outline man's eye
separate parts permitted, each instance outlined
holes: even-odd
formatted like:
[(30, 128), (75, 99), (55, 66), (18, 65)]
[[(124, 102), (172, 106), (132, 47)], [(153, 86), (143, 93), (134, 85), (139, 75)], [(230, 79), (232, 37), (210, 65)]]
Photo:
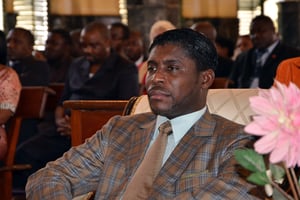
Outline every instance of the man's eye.
[(168, 70), (171, 71), (175, 71), (179, 69), (179, 67), (174, 65), (170, 65), (169, 67), (168, 65)]
[(151, 71), (149, 72), (154, 71), (156, 70), (156, 67), (153, 65), (148, 65), (148, 69), (147, 67), (148, 71)]

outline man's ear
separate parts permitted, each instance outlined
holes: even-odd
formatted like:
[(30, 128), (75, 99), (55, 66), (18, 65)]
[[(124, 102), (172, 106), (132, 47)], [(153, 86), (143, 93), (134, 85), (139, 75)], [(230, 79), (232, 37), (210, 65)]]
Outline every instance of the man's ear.
[(205, 88), (209, 88), (213, 83), (215, 78), (215, 74), (213, 70), (211, 69), (207, 69), (209, 70), (206, 70), (201, 73), (202, 75), (202, 87)]

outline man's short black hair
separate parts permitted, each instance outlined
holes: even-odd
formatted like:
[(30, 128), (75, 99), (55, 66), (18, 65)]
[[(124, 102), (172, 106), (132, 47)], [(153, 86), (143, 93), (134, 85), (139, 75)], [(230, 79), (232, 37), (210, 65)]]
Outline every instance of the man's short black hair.
[(111, 28), (121, 28), (123, 31), (123, 35), (122, 40), (126, 40), (129, 39), (130, 34), (130, 30), (128, 26), (120, 22), (115, 22), (111, 24)]
[(25, 38), (25, 39), (28, 43), (30, 46), (34, 46), (34, 42), (35, 40), (34, 36), (31, 31), (24, 28), (18, 27), (12, 29), (13, 31), (17, 31), (21, 33), (22, 33), (22, 34)]
[(167, 31), (161, 34), (155, 38), (149, 49), (149, 53), (155, 46), (162, 46), (166, 44), (171, 44), (180, 46), (185, 51), (186, 55), (195, 61), (198, 71), (202, 71), (204, 70), (211, 69), (215, 70), (217, 65), (218, 59), (216, 49), (213, 43), (206, 37), (202, 34), (198, 32), (188, 28), (184, 28), (180, 29), (176, 29)]
[(49, 32), (53, 34), (57, 34), (61, 36), (63, 39), (65, 43), (65, 44), (70, 45), (72, 45), (72, 39), (70, 35), (69, 31), (65, 30), (66, 29), (56, 28), (58, 29), (54, 29), (50, 31)]
[(275, 32), (275, 27), (273, 22), (271, 18), (269, 16), (263, 15), (259, 15), (255, 17), (254, 17), (251, 22), (251, 25), (258, 22), (262, 22), (263, 24), (269, 28), (273, 29)]

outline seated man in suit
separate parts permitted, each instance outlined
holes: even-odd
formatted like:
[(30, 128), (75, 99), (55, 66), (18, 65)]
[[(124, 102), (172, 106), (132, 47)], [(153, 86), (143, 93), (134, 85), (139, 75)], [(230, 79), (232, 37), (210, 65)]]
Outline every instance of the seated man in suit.
[(7, 43), (7, 47), (8, 65), (10, 66), (18, 73), (22, 86), (47, 86), (49, 83), (49, 68), (48, 64), (44, 61), (38, 60), (33, 56), (34, 38), (33, 34), (29, 30), (22, 28), (12, 28), (8, 33), (6, 39)]
[[(33, 56), (34, 50), (34, 36), (32, 32), (26, 29), (17, 27), (10, 30), (6, 36), (7, 48), (7, 59), (8, 66), (12, 67), (17, 73), (21, 82), (22, 86), (48, 86), (49, 82), (49, 65), (44, 61), (38, 60)], [(37, 136), (37, 126), (40, 120), (34, 119), (24, 119), (22, 122), (21, 130), (18, 141), (18, 145), (31, 138)]]
[(39, 135), (26, 141), (19, 146), (16, 153), (15, 162), (19, 164), (26, 163), (33, 165), (30, 170), (14, 172), (14, 186), (20, 188), (24, 188), (28, 177), (32, 173), (45, 166), (47, 162), (57, 159), (59, 157), (70, 148), (71, 144), (70, 139), (70, 128), (69, 113), (63, 108), (63, 101), (68, 100), (125, 100), (138, 95), (138, 75), (136, 66), (132, 63), (121, 57), (111, 46), (110, 35), (106, 25), (98, 22), (93, 22), (86, 25), (83, 29), (80, 37), (81, 47), (85, 56), (76, 58), (71, 64), (65, 81), (64, 88), (59, 104), (56, 108), (55, 113), (55, 117), (51, 118), (39, 125)]
[[(191, 29), (203, 34), (211, 40), (218, 50), (216, 42), (217, 36), (217, 31), (213, 24), (208, 21), (202, 21), (196, 23), (191, 26)], [(218, 54), (218, 63), (215, 72), (215, 77), (225, 77), (225, 78), (229, 77), (230, 74), (232, 69), (233, 63), (233, 61), (229, 58), (221, 56), (223, 55)]]
[(72, 41), (71, 37), (68, 31), (63, 29), (54, 29), (50, 31), (49, 30), (47, 41), (46, 39), (45, 48), (45, 56), (46, 60), (49, 65), (50, 69), (50, 83), (62, 83), (65, 81), (69, 67), (73, 59), (71, 55)]
[(206, 105), (206, 98), (208, 89), (214, 80), (214, 70), (217, 64), (217, 54), (214, 45), (203, 35), (190, 29), (175, 29), (163, 33), (155, 38), (150, 48), (146, 85), (150, 106), (153, 112), (144, 113), (130, 116), (115, 116), (95, 134), (82, 145), (72, 148), (56, 161), (50, 162), (45, 167), (29, 177), (26, 188), (27, 199), (70, 199), (74, 196), (96, 190), (95, 199), (244, 199), (256, 199), (247, 192), (253, 187), (238, 175), (235, 167), (236, 163), (233, 154), (235, 149), (244, 147), (252, 140), (250, 136), (243, 133), (243, 127), (222, 117), (210, 114)]
[(273, 85), (273, 81), (275, 76), (278, 65), (281, 61), (288, 58), (295, 57), (300, 55), (300, 51), (292, 47), (286, 45), (280, 41), (275, 31), (275, 27), (272, 20), (267, 16), (261, 15), (255, 17), (252, 21), (250, 25), (250, 36), (253, 43), (253, 48), (241, 54), (236, 58), (230, 78), (235, 84), (231, 87), (246, 88), (263, 88), (268, 89)]

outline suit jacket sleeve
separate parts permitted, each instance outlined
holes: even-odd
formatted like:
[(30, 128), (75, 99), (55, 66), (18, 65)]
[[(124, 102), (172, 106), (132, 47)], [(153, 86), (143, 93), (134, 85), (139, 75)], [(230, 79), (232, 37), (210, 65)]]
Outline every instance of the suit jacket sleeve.
[(102, 135), (103, 132), (109, 131), (110, 125), (104, 127), (93, 136), (87, 140), (85, 144), (72, 148), (61, 157), (55, 161), (48, 163), (45, 168), (43, 168), (29, 177), (26, 187), (26, 199), (33, 200), (33, 199), (40, 200), (38, 199), (49, 200), (58, 199), (63, 200), (71, 199), (75, 196), (78, 196), (96, 190), (103, 167), (104, 154), (107, 141), (103, 135), (110, 135), (107, 133)]

